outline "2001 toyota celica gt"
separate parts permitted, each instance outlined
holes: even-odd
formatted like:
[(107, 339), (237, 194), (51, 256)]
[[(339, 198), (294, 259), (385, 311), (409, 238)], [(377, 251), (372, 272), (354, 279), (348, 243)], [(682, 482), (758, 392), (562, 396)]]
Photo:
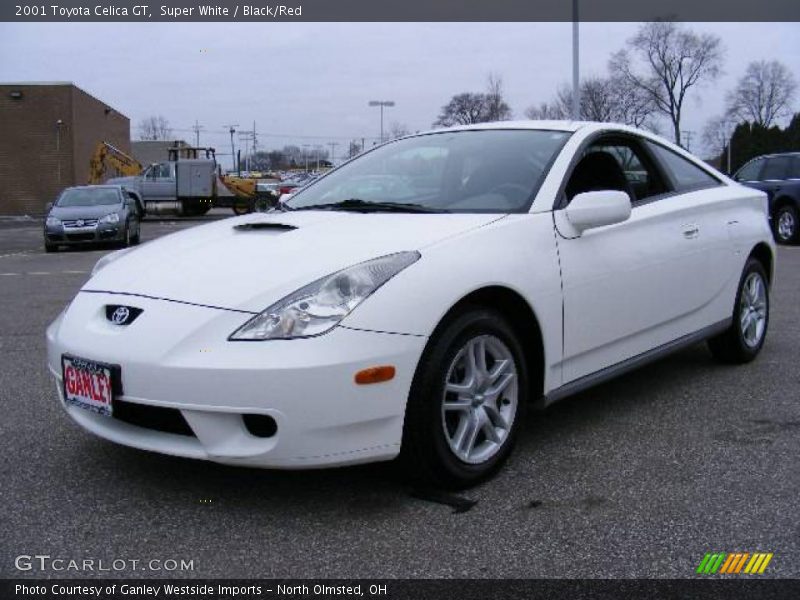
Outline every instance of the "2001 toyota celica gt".
[(766, 336), (774, 255), (763, 193), (741, 186), (659, 137), (619, 125), (565, 122), (508, 122), (435, 131), (386, 143), (336, 169), (291, 198), (278, 213), (253, 214), (196, 227), (102, 258), (77, 296), (48, 329), (49, 366), (66, 412), (83, 427), (105, 439), (142, 449), (236, 465), (294, 468), (342, 465), (402, 457), (416, 475), (443, 486), (468, 486), (490, 475), (509, 455), (528, 403), (542, 406), (683, 346), (706, 340), (715, 357), (730, 363), (746, 362), (758, 355)]

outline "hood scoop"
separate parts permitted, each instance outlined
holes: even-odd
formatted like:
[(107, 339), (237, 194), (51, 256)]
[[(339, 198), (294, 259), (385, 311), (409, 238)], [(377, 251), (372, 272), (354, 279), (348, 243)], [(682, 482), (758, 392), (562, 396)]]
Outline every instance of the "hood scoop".
[(233, 226), (233, 229), (239, 231), (263, 231), (261, 230), (282, 232), (291, 231), (297, 229), (295, 226), (281, 223), (265, 222), (251, 222), (249, 223), (244, 223)]

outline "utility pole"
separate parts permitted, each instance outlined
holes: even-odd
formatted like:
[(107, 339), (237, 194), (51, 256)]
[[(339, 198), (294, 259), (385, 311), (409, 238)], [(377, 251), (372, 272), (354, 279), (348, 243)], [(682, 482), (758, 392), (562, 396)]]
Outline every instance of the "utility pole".
[(683, 132), (683, 137), (685, 140), (685, 144), (686, 144), (685, 148), (687, 151), (691, 151), (691, 141), (694, 134), (694, 132), (690, 130), (688, 130)]
[(229, 129), (231, 144), (232, 167), (232, 171), (237, 171), (236, 158), (236, 154), (234, 148), (234, 135), (239, 124), (230, 124), (224, 126)]
[(331, 149), (330, 162), (333, 167), (333, 165), (335, 157), (335, 147), (339, 144), (336, 142), (331, 142), (327, 144), (329, 145)]
[(195, 134), (195, 147), (199, 147), (200, 145), (200, 132), (204, 127), (200, 125), (199, 124), (199, 123), (196, 118), (196, 120), (194, 125), (192, 128)]
[(308, 172), (308, 151), (307, 149), (311, 146), (308, 144), (303, 144), (302, 146), (304, 154), (305, 160), (305, 172)]
[(580, 119), (580, 82), (579, 59), (579, 0), (572, 0), (573, 16), (573, 26), (572, 37), (573, 47), (572, 51), (573, 55), (573, 72), (572, 77), (573, 81), (572, 106), (572, 119), (576, 121)]

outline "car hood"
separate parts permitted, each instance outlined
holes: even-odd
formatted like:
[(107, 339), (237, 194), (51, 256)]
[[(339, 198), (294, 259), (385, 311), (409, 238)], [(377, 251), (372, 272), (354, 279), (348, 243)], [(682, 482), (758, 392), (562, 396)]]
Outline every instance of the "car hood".
[(49, 213), (49, 216), (64, 220), (65, 219), (88, 219), (101, 218), (106, 215), (120, 211), (121, 204), (113, 205), (87, 206), (63, 207), (54, 206)]
[(130, 187), (135, 187), (135, 185), (138, 181), (140, 177), (134, 176), (123, 176), (109, 179), (105, 182), (106, 184), (121, 185), (126, 185)]
[(503, 215), (473, 214), (412, 214), (360, 213), (324, 211), (299, 211), (293, 212), (246, 215), (191, 228), (156, 240), (122, 255), (101, 270), (85, 284), (83, 291), (100, 291), (139, 295), (231, 309), (259, 312), (289, 293), (319, 278), (361, 262), (396, 252), (420, 250), (429, 245), (500, 219)]

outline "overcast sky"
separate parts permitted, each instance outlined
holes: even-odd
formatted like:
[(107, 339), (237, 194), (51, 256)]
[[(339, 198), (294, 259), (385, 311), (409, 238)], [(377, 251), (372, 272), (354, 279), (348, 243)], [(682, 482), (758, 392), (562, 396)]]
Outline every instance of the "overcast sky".
[[(291, 144), (325, 144), (338, 141), (337, 155), (350, 138), (379, 137), (379, 112), (366, 104), (373, 99), (393, 99), (397, 106), (386, 111), (387, 126), (395, 120), (412, 130), (428, 129), (442, 106), (457, 92), (483, 90), (489, 72), (501, 74), (514, 116), (522, 117), (527, 106), (551, 99), (559, 85), (571, 80), (571, 23), (363, 23), (99, 24), (87, 23), (1, 23), (0, 28), (0, 81), (72, 81), (129, 117), (135, 139), (139, 120), (153, 114), (165, 115), (176, 135), (193, 141), (191, 127), (197, 119), (202, 126), (201, 143), (229, 152), (230, 141), (224, 125), (237, 122), (242, 129), (251, 129), (255, 119), (261, 149)], [(720, 35), (726, 50), (725, 75), (712, 85), (696, 88), (689, 96), (683, 128), (699, 135), (706, 120), (723, 110), (725, 91), (732, 87), (750, 60), (779, 59), (800, 79), (800, 23), (698, 23), (688, 27)], [(605, 75), (608, 58), (636, 31), (637, 24), (585, 23), (581, 25), (581, 70), (584, 75)], [(701, 150), (698, 141), (692, 141), (692, 151)]]

